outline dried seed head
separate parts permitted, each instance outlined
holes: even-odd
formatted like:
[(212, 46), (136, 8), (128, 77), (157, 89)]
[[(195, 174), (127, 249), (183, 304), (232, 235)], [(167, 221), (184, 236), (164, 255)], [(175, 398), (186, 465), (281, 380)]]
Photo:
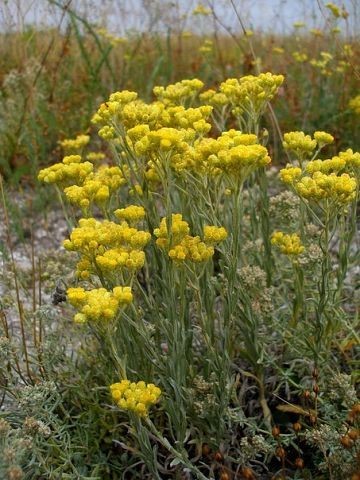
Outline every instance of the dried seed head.
[(276, 452), (275, 452), (277, 457), (278, 456), (281, 459), (285, 458), (286, 454), (285, 449), (282, 447), (277, 447)]
[(202, 446), (202, 455), (204, 456), (208, 456), (210, 454), (211, 450), (208, 444), (204, 443)]
[(317, 416), (315, 415), (310, 415), (309, 418), (309, 420), (312, 425), (316, 424), (317, 420)]
[(343, 435), (340, 439), (340, 441), (343, 447), (349, 449), (354, 445), (354, 441), (348, 436), (350, 435)]
[(7, 471), (7, 478), (10, 480), (21, 480), (23, 477), (23, 470), (18, 466), (11, 466)]
[(295, 459), (295, 464), (296, 468), (302, 469), (303, 467), (304, 469), (304, 460), (301, 458), (299, 457)]
[(220, 451), (216, 451), (218, 452), (215, 452), (214, 457), (215, 461), (220, 462), (224, 461), (223, 460), (223, 456), (221, 452)]
[(295, 432), (299, 432), (302, 428), (302, 426), (299, 422), (295, 422), (293, 425), (293, 428)]
[(226, 471), (222, 471), (221, 475), (220, 476), (220, 480), (230, 480), (230, 476), (229, 475)]
[(280, 434), (280, 428), (278, 426), (274, 426), (272, 429), (272, 434), (274, 438), (275, 436), (275, 438), (279, 436)]
[(316, 382), (313, 387), (313, 392), (314, 390), (315, 395), (318, 395), (320, 391), (320, 390), (319, 386)]
[(13, 448), (12, 448), (8, 447), (10, 448), (5, 448), (3, 451), (3, 457), (6, 462), (7, 463), (9, 464), (14, 463), (16, 456), (16, 450)]
[(318, 379), (319, 375), (319, 372), (317, 368), (315, 366), (312, 373), (312, 377), (315, 379)]
[(360, 415), (360, 403), (356, 404), (352, 407), (352, 408), (350, 412), (350, 415), (355, 418), (359, 415)]
[(349, 430), (348, 435), (353, 441), (355, 441), (360, 437), (360, 433), (359, 429), (352, 428), (354, 429)]
[(8, 422), (4, 419), (0, 419), (0, 436), (6, 435), (11, 428), (11, 426), (9, 422)]
[(242, 467), (241, 472), (242, 477), (246, 480), (255, 480), (255, 476), (253, 471), (251, 468), (247, 467)]
[(305, 390), (303, 393), (304, 398), (307, 400), (311, 398), (311, 392), (309, 390)]

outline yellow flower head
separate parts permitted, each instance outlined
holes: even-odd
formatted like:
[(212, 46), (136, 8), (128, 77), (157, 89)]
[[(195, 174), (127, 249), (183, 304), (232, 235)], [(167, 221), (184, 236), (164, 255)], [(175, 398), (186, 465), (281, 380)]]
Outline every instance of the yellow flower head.
[(116, 210), (114, 213), (118, 219), (123, 220), (125, 220), (131, 222), (137, 222), (144, 219), (145, 215), (145, 210), (142, 206), (132, 205), (128, 206), (128, 207)]
[(280, 231), (277, 231), (272, 234), (271, 239), (271, 243), (279, 248), (281, 252), (286, 255), (299, 255), (304, 251), (304, 247), (301, 243), (300, 237), (295, 233), (290, 235), (284, 233)]
[(114, 320), (120, 308), (132, 302), (133, 298), (131, 290), (131, 287), (116, 287), (111, 291), (102, 288), (86, 291), (82, 288), (69, 288), (67, 291), (67, 297), (71, 305), (72, 305), (80, 311), (74, 317), (74, 321), (78, 323), (83, 323), (89, 321), (101, 322)]
[(144, 417), (148, 416), (149, 409), (158, 402), (161, 395), (161, 389), (153, 384), (147, 384), (143, 381), (136, 382), (131, 382), (128, 380), (123, 380), (110, 386), (111, 395), (114, 401), (120, 409), (130, 411), (140, 417)]
[(357, 95), (349, 101), (349, 107), (355, 114), (360, 115), (360, 95)]
[(315, 131), (314, 134), (314, 138), (318, 144), (319, 147), (321, 148), (326, 145), (334, 142), (334, 137), (330, 134), (326, 132), (322, 131)]
[(90, 140), (90, 136), (88, 135), (79, 135), (74, 139), (66, 139), (62, 141), (59, 141), (60, 146), (61, 145), (65, 152), (76, 152), (80, 151), (88, 144)]
[(316, 140), (313, 140), (310, 135), (305, 135), (305, 133), (301, 131), (297, 131), (293, 132), (289, 132), (284, 134), (283, 146), (286, 150), (294, 152), (298, 157), (311, 156), (316, 147), (317, 143)]

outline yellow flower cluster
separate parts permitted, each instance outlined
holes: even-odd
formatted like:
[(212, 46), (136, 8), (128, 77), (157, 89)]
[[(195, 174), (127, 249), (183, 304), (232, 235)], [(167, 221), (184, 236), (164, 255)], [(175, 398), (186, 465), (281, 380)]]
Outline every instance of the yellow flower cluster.
[(229, 79), (220, 84), (220, 91), (224, 94), (235, 109), (235, 114), (238, 113), (240, 114), (245, 111), (250, 115), (260, 115), (263, 111), (267, 103), (274, 97), (284, 80), (283, 75), (274, 75), (268, 72), (269, 73), (263, 73), (258, 76), (249, 75), (238, 79)]
[(306, 53), (298, 51), (294, 51), (293, 53), (292, 51), (292, 55), (294, 59), (297, 63), (305, 63), (308, 59), (308, 57)]
[(206, 138), (200, 139), (194, 143), (194, 148), (190, 151), (188, 156), (183, 157), (183, 161), (187, 163), (187, 167), (201, 173), (205, 172), (211, 175), (225, 174), (243, 179), (247, 177), (251, 172), (260, 167), (266, 165), (271, 161), (266, 148), (258, 144), (258, 140), (255, 134), (243, 134), (242, 132), (232, 129), (224, 133), (216, 139), (210, 138)]
[(93, 218), (79, 220), (79, 227), (74, 229), (71, 234), (70, 239), (64, 240), (64, 246), (67, 250), (80, 252), (82, 256), (77, 266), (77, 274), (80, 278), (85, 279), (98, 269), (111, 272), (118, 269), (136, 270), (144, 266), (145, 256), (142, 250), (149, 241), (151, 237), (150, 233), (138, 230), (129, 226), (126, 222), (119, 224), (106, 220), (101, 222)]
[(332, 14), (335, 18), (339, 18), (341, 17), (345, 19), (348, 17), (348, 12), (343, 8), (341, 11), (340, 9), (336, 4), (332, 3), (327, 3), (326, 6), (331, 12)]
[(156, 97), (165, 104), (179, 105), (183, 105), (185, 102), (193, 100), (198, 93), (203, 88), (204, 84), (201, 80), (194, 78), (196, 79), (186, 79), (166, 87), (160, 86), (154, 87), (153, 92)]
[(131, 205), (129, 206), (121, 209), (117, 209), (114, 213), (118, 219), (123, 220), (134, 223), (144, 219), (145, 215), (145, 209), (141, 206)]
[[(106, 127), (111, 128), (108, 124), (111, 120), (113, 118), (120, 114), (124, 108), (126, 104), (135, 101), (137, 98), (137, 93), (131, 91), (125, 90), (120, 92), (116, 92), (110, 95), (109, 99), (106, 103), (102, 103), (99, 108), (97, 112), (92, 118), (92, 123), (101, 125), (105, 125)], [(110, 134), (110, 130), (108, 133)]]
[(354, 153), (352, 149), (346, 149), (348, 150), (339, 153), (339, 155), (340, 159), (345, 161), (346, 167), (350, 170), (356, 170), (360, 168), (360, 152), (355, 152)]
[(205, 7), (203, 4), (199, 3), (192, 12), (193, 15), (202, 15), (206, 16), (211, 14), (211, 10)]
[(205, 103), (214, 107), (215, 108), (221, 108), (228, 104), (229, 102), (228, 98), (224, 93), (218, 92), (212, 89), (209, 89), (199, 95), (200, 100)]
[(203, 44), (199, 47), (199, 53), (203, 55), (211, 54), (214, 50), (214, 45), (212, 40), (208, 39), (206, 39)]
[(344, 169), (346, 163), (345, 159), (336, 156), (331, 159), (323, 160), (316, 160), (308, 162), (305, 168), (306, 172), (310, 174), (317, 172), (321, 172), (327, 174), (333, 172), (338, 172)]
[(244, 178), (257, 168), (264, 166), (271, 162), (271, 161), (266, 148), (257, 144), (252, 145), (238, 145), (233, 147), (226, 151), (222, 150), (216, 155), (211, 155), (208, 159), (210, 166), (214, 167), (229, 175), (236, 176), (240, 178)]
[(349, 101), (349, 108), (355, 112), (356, 114), (360, 115), (360, 95), (357, 95)]
[[(194, 138), (190, 133), (189, 137), (189, 131), (184, 129), (179, 130), (179, 129), (167, 127), (163, 127), (158, 130), (152, 131), (148, 131), (148, 133), (139, 140), (134, 143), (134, 150), (137, 155), (149, 154), (158, 152), (160, 155), (165, 153), (170, 152), (174, 155), (177, 154), (183, 154), (188, 148), (188, 142)], [(131, 139), (133, 133), (132, 128), (128, 133)]]
[(64, 150), (66, 152), (77, 152), (82, 150), (88, 144), (90, 140), (90, 136), (88, 135), (80, 134), (82, 135), (78, 135), (75, 139), (66, 139), (62, 141), (58, 142)]
[(105, 159), (105, 154), (101, 152), (91, 152), (86, 155), (86, 160), (91, 161), (89, 162), (95, 163)]
[(120, 409), (131, 411), (140, 417), (146, 417), (151, 406), (157, 403), (161, 395), (161, 389), (153, 384), (147, 384), (143, 381), (136, 382), (131, 382), (128, 380), (122, 380), (121, 382), (115, 383), (110, 386), (110, 391), (113, 399)]
[(107, 202), (113, 192), (117, 191), (120, 187), (126, 183), (123, 173), (119, 167), (113, 167), (101, 166), (96, 172), (87, 175), (82, 185), (73, 185), (64, 189), (65, 196), (66, 196), (70, 203), (80, 206), (83, 210), (87, 210), (92, 203), (96, 203), (100, 206)]
[(304, 247), (301, 243), (300, 237), (295, 233), (290, 235), (284, 233), (280, 231), (277, 231), (272, 234), (271, 239), (271, 243), (279, 248), (281, 252), (286, 255), (299, 255), (304, 251)]
[(127, 39), (122, 37), (118, 37), (110, 33), (107, 29), (103, 28), (100, 28), (95, 31), (97, 32), (99, 36), (103, 37), (105, 40), (109, 42), (112, 47), (116, 47), (117, 45), (127, 43)]
[(315, 131), (313, 136), (317, 143), (319, 147), (320, 148), (321, 148), (326, 145), (331, 144), (334, 142), (334, 137), (330, 134), (326, 132), (322, 131)]
[[(138, 99), (135, 92), (125, 91), (112, 94), (107, 102), (102, 104), (91, 121), (101, 126), (99, 135), (110, 140), (116, 138), (116, 146), (120, 151), (126, 163), (133, 163), (138, 176), (151, 185), (160, 182), (164, 177), (165, 171), (169, 166), (178, 173), (187, 172), (212, 175), (225, 174), (246, 176), (253, 170), (270, 162), (266, 149), (258, 144), (257, 138), (253, 135), (247, 136), (239, 132), (231, 131), (225, 133), (215, 140), (206, 136), (212, 127), (208, 120), (216, 108), (222, 123), (231, 108), (245, 109), (250, 115), (259, 114), (259, 110), (272, 98), (283, 81), (283, 76), (268, 73), (257, 76), (249, 76), (238, 79), (231, 79), (221, 84), (220, 91), (210, 90), (201, 95), (201, 101), (207, 103), (197, 108), (185, 108), (184, 103), (196, 97), (203, 86), (202, 82), (196, 79), (182, 81), (166, 87), (154, 87), (157, 100), (149, 104)], [(140, 157), (143, 159), (141, 165), (135, 160)]]
[(87, 161), (83, 162), (82, 163), (80, 155), (70, 155), (64, 157), (62, 162), (40, 170), (38, 177), (39, 180), (45, 183), (63, 185), (67, 183), (77, 183), (82, 184), (89, 174), (93, 173), (93, 164)]
[(67, 291), (67, 296), (70, 304), (80, 311), (74, 317), (74, 321), (78, 323), (84, 323), (87, 321), (110, 321), (114, 319), (121, 307), (127, 305), (132, 302), (133, 298), (131, 287), (125, 287), (117, 286), (111, 291), (109, 291), (104, 288), (94, 289), (86, 292), (83, 288), (69, 288)]
[(189, 235), (190, 229), (188, 223), (184, 221), (181, 214), (172, 214), (170, 229), (170, 235), (168, 234), (167, 219), (163, 218), (158, 229), (154, 229), (154, 234), (157, 238), (156, 243), (159, 247), (167, 251), (169, 257), (177, 263), (181, 263), (187, 260), (195, 263), (206, 261), (213, 256), (214, 252), (213, 246), (226, 238), (227, 234), (226, 230), (222, 227), (209, 226), (204, 228), (204, 241), (198, 236), (193, 236)]
[(209, 226), (205, 226), (203, 229), (204, 237), (204, 241), (207, 243), (211, 244), (215, 244), (220, 242), (226, 239), (228, 235), (226, 229), (223, 227)]
[(316, 140), (312, 139), (310, 135), (305, 135), (305, 133), (301, 131), (297, 131), (293, 132), (289, 132), (284, 134), (284, 138), (283, 145), (284, 149), (294, 152), (298, 157), (311, 156), (317, 145)]
[(322, 131), (318, 131), (314, 132), (313, 138), (309, 135), (305, 135), (305, 133), (301, 131), (295, 131), (293, 132), (289, 132), (284, 134), (283, 146), (285, 150), (291, 151), (295, 153), (295, 155), (301, 159), (311, 156), (316, 148), (317, 147), (320, 149), (326, 145), (330, 144), (334, 142), (334, 137), (330, 134), (326, 132)]
[[(280, 177), (283, 182), (291, 186), (299, 196), (309, 200), (321, 201), (327, 199), (339, 205), (342, 205), (351, 202), (356, 196), (357, 183), (355, 178), (346, 173), (339, 175), (335, 172), (345, 164), (341, 157), (335, 157), (330, 160), (309, 162), (303, 171), (298, 167), (288, 166), (280, 171)], [(333, 173), (322, 173), (330, 171)]]
[(296, 183), (295, 188), (299, 195), (310, 200), (319, 200), (328, 199), (337, 204), (345, 204), (350, 202), (355, 198), (356, 194), (357, 183), (356, 180), (346, 173), (339, 175), (332, 173), (328, 175), (317, 171), (311, 176), (304, 176)]

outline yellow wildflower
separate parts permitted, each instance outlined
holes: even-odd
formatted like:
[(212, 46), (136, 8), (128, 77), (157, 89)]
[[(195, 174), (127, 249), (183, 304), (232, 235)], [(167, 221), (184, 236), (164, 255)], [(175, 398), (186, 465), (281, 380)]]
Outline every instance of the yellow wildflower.
[(161, 395), (161, 390), (152, 383), (148, 384), (142, 381), (135, 383), (128, 380), (123, 380), (120, 382), (110, 385), (110, 391), (113, 399), (120, 409), (131, 411), (140, 417), (146, 417), (151, 406), (157, 403)]
[(87, 321), (110, 321), (115, 318), (121, 306), (124, 306), (132, 302), (133, 298), (131, 291), (131, 287), (121, 287), (117, 286), (111, 291), (102, 288), (86, 291), (82, 288), (69, 288), (67, 291), (67, 296), (70, 303), (72, 305), (80, 311), (74, 317), (74, 321), (78, 323), (83, 323)]
[(280, 231), (277, 231), (272, 234), (271, 239), (272, 244), (279, 247), (281, 253), (288, 255), (299, 255), (304, 251), (304, 247), (301, 243), (300, 237), (296, 233), (290, 234), (292, 235), (286, 234)]

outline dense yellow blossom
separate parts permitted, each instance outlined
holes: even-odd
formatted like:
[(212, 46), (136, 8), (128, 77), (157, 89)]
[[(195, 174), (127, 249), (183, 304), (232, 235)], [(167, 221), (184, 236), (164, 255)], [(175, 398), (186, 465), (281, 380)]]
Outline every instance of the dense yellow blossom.
[(250, 145), (244, 145), (240, 144), (226, 150), (221, 150), (216, 154), (211, 154), (208, 158), (208, 162), (209, 166), (214, 167), (227, 174), (233, 176), (240, 178), (244, 178), (250, 174), (254, 170), (260, 167), (265, 166), (271, 162), (271, 161), (266, 148), (258, 144)]
[(183, 157), (183, 161), (187, 163), (187, 168), (193, 169), (199, 173), (206, 173), (213, 175), (226, 174), (240, 179), (244, 179), (254, 170), (271, 162), (271, 160), (265, 147), (259, 145), (256, 135), (252, 134), (244, 134), (240, 131), (231, 129), (216, 139), (210, 138), (204, 138), (199, 140), (194, 143), (194, 148), (188, 152), (188, 156)]
[(69, 288), (67, 291), (67, 297), (71, 305), (73, 305), (79, 312), (74, 317), (74, 321), (78, 323), (83, 323), (87, 321), (109, 321), (115, 318), (121, 306), (124, 306), (132, 302), (133, 298), (131, 287), (122, 287), (118, 286), (109, 291), (104, 288), (100, 288), (87, 291), (80, 287), (74, 288)]
[(207, 243), (211, 244), (215, 244), (222, 241), (226, 239), (228, 234), (227, 233), (226, 229), (223, 227), (209, 226), (205, 226), (203, 230), (204, 236), (204, 241)]
[(271, 243), (279, 248), (282, 253), (288, 255), (299, 255), (304, 251), (304, 247), (301, 243), (300, 237), (296, 233), (292, 234), (286, 234), (280, 231), (277, 231), (272, 234), (271, 239)]
[(339, 7), (336, 4), (332, 3), (327, 3), (326, 6), (331, 12), (334, 17), (339, 18), (341, 15), (341, 11)]
[(141, 206), (134, 205), (130, 205), (130, 206), (121, 209), (117, 209), (114, 213), (118, 219), (123, 220), (125, 220), (131, 222), (137, 222), (145, 218), (145, 209)]
[(112, 47), (116, 47), (118, 45), (122, 44), (127, 43), (127, 39), (125, 38), (116, 36), (110, 33), (107, 29), (103, 28), (99, 28), (95, 31), (97, 32), (99, 36), (103, 37), (105, 40), (109, 42)]
[(79, 135), (74, 139), (66, 139), (58, 143), (61, 145), (65, 152), (75, 152), (80, 151), (88, 144), (90, 140), (90, 136), (88, 135)]
[(114, 139), (116, 135), (115, 132), (115, 128), (111, 126), (106, 125), (100, 129), (98, 133), (100, 137), (104, 139), (105, 140), (110, 140)]
[(335, 173), (327, 174), (317, 171), (311, 176), (304, 176), (296, 183), (295, 188), (299, 195), (310, 200), (319, 200), (328, 199), (338, 204), (345, 204), (350, 202), (355, 198), (357, 185), (356, 180), (349, 175), (345, 173), (338, 175)]
[(145, 255), (143, 251), (139, 250), (130, 250), (123, 247), (106, 250), (103, 255), (97, 255), (95, 261), (97, 266), (103, 271), (111, 272), (117, 269), (121, 269), (125, 268), (128, 270), (137, 270), (143, 267), (145, 262)]
[(62, 163), (58, 163), (39, 171), (38, 178), (39, 180), (45, 183), (53, 183), (61, 185), (68, 183), (82, 184), (89, 174), (93, 172), (93, 164), (89, 162), (81, 162), (81, 157), (78, 155), (65, 156)]
[(123, 244), (133, 248), (141, 249), (147, 244), (150, 239), (150, 234), (144, 231), (140, 231), (131, 227), (125, 222), (120, 225), (107, 220), (99, 221), (93, 218), (79, 220), (79, 226), (71, 232), (69, 240), (65, 240), (64, 247), (69, 250), (87, 253), (99, 251), (98, 249), (107, 247), (112, 248)]
[(190, 229), (188, 223), (184, 221), (181, 214), (173, 214), (171, 220), (171, 232), (169, 236), (168, 232), (167, 223), (168, 219), (164, 218), (161, 220), (159, 228), (154, 230), (154, 234), (157, 238), (156, 243), (159, 247), (167, 251), (170, 258), (178, 263), (188, 260), (194, 262), (201, 262), (206, 261), (213, 256), (214, 252), (213, 245), (222, 241), (227, 237), (227, 231), (222, 227), (208, 226), (204, 228), (204, 241), (198, 236), (193, 236), (189, 235)]
[(273, 53), (281, 55), (282, 54), (285, 52), (284, 48), (280, 47), (278, 47), (274, 46), (272, 49), (272, 51)]
[(283, 146), (286, 150), (293, 151), (297, 156), (301, 158), (305, 156), (311, 156), (317, 145), (316, 140), (312, 139), (310, 135), (305, 135), (305, 133), (301, 131), (295, 131), (293, 132), (289, 132), (284, 134)]
[(113, 399), (120, 409), (131, 411), (140, 417), (146, 417), (151, 406), (157, 403), (161, 395), (161, 390), (152, 383), (148, 384), (142, 381), (135, 383), (128, 380), (122, 380), (121, 382), (115, 383), (110, 386), (110, 391)]
[(101, 166), (96, 172), (88, 175), (82, 185), (73, 185), (64, 189), (64, 194), (70, 202), (77, 205), (86, 210), (93, 202), (101, 206), (106, 202), (107, 202), (111, 194), (119, 189), (123, 185), (126, 183), (123, 173), (119, 167), (113, 167)]
[(118, 270), (129, 270), (131, 272), (140, 268), (144, 265), (145, 259), (145, 255), (142, 250), (149, 241), (151, 237), (150, 233), (130, 227), (126, 222), (122, 222), (120, 225), (107, 220), (100, 222), (93, 218), (79, 219), (79, 226), (72, 231), (70, 235), (70, 239), (64, 240), (64, 246), (67, 250), (79, 252), (82, 255), (77, 265), (77, 276), (83, 279), (87, 279), (90, 275), (99, 271), (103, 271), (110, 272)]
[(360, 152), (355, 152), (354, 153), (352, 149), (346, 149), (348, 150), (339, 153), (339, 155), (340, 159), (345, 161), (346, 165), (347, 168), (351, 170), (359, 169), (360, 167)]
[(209, 89), (199, 95), (200, 100), (205, 103), (214, 107), (223, 107), (229, 103), (229, 101), (228, 97), (224, 94), (216, 91), (212, 89)]
[(211, 10), (210, 9), (205, 7), (203, 4), (199, 3), (192, 12), (193, 15), (202, 15), (206, 16), (211, 14)]
[(137, 93), (131, 91), (125, 90), (120, 92), (116, 92), (110, 95), (109, 99), (106, 103), (102, 103), (99, 108), (97, 112), (92, 119), (92, 123), (108, 126), (108, 123), (112, 118), (121, 113), (125, 106), (127, 104), (137, 99)]
[(274, 75), (268, 72), (269, 73), (263, 73), (257, 76), (250, 75), (237, 79), (231, 78), (220, 84), (220, 92), (224, 94), (229, 100), (238, 113), (240, 114), (244, 111), (251, 115), (260, 115), (263, 111), (267, 103), (274, 97), (284, 80), (283, 75)]
[(288, 164), (285, 168), (281, 169), (279, 175), (281, 180), (286, 184), (290, 185), (294, 184), (295, 181), (301, 177), (302, 173), (302, 172), (301, 168), (297, 167), (293, 167), (292, 165)]
[(105, 154), (101, 152), (91, 152), (86, 155), (86, 159), (91, 162), (93, 163), (98, 162), (105, 159)]
[(198, 79), (186, 79), (181, 81), (174, 84), (169, 85), (166, 87), (158, 86), (153, 88), (154, 95), (165, 104), (180, 105), (184, 104), (187, 101), (191, 101), (197, 95), (204, 85), (202, 81)]
[(349, 101), (349, 108), (355, 112), (356, 114), (360, 115), (360, 95), (357, 95)]
[(204, 55), (209, 54), (213, 52), (214, 46), (212, 41), (208, 39), (206, 39), (202, 45), (198, 48), (199, 53)]
[[(189, 234), (190, 230), (188, 223), (184, 221), (181, 214), (172, 214), (171, 221), (171, 241), (172, 245), (180, 243), (185, 236)], [(167, 224), (167, 220), (164, 216), (161, 221), (159, 227), (154, 230), (154, 234), (157, 238), (156, 243), (160, 248), (166, 248), (170, 246)]]
[(318, 171), (323, 173), (338, 172), (344, 169), (346, 162), (345, 160), (339, 157), (333, 157), (332, 159), (322, 160), (316, 160), (308, 162), (305, 169), (307, 173), (312, 174)]
[(326, 132), (322, 131), (315, 131), (313, 136), (317, 143), (320, 148), (328, 144), (330, 144), (334, 142), (334, 137), (330, 134)]
[[(350, 202), (356, 197), (357, 183), (355, 178), (345, 171), (352, 171), (360, 166), (360, 153), (354, 153), (350, 148), (346, 152), (340, 152), (339, 155), (325, 160), (315, 160), (307, 162), (303, 168), (287, 165), (286, 168), (280, 170), (279, 176), (283, 182), (291, 186), (299, 196), (309, 200), (317, 201), (328, 200), (340, 206)], [(305, 140), (310, 144), (311, 138)], [(325, 132), (320, 132), (323, 138)]]
[(305, 63), (308, 59), (308, 55), (304, 52), (294, 51), (292, 54), (293, 57), (296, 62), (301, 63)]

